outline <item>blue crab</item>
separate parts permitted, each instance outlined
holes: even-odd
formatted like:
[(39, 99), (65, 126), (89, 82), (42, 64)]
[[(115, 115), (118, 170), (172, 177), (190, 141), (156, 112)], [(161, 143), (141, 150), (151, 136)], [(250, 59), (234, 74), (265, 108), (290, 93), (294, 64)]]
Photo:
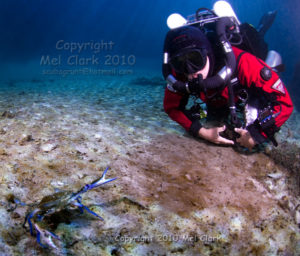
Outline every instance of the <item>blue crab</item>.
[[(105, 176), (109, 168), (108, 166), (103, 173), (101, 178), (90, 184), (88, 184), (83, 187), (77, 192), (63, 191), (55, 193), (52, 195), (46, 196), (37, 204), (33, 204), (30, 211), (27, 214), (23, 226), (25, 227), (27, 222), (29, 227), (31, 236), (36, 236), (37, 242), (44, 248), (48, 248), (48, 246), (53, 248), (57, 248), (55, 244), (52, 239), (53, 238), (60, 240), (59, 236), (49, 231), (45, 228), (45, 224), (42, 220), (47, 216), (49, 216), (57, 212), (64, 210), (69, 206), (75, 206), (80, 208), (81, 214), (85, 210), (91, 214), (102, 220), (104, 219), (91, 210), (81, 202), (81, 194), (82, 194), (94, 188), (104, 184), (112, 181), (117, 178), (111, 178), (107, 180)], [(42, 243), (43, 240), (46, 244)]]

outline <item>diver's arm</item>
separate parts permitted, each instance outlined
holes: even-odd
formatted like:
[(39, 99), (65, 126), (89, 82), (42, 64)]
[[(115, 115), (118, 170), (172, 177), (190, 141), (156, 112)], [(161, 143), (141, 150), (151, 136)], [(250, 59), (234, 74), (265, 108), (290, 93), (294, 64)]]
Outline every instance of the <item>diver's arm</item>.
[(206, 128), (202, 127), (202, 126), (198, 120), (191, 121), (185, 114), (183, 110), (187, 103), (188, 95), (184, 95), (179, 93), (172, 92), (167, 87), (165, 91), (164, 104), (164, 109), (171, 119), (175, 121), (188, 131), (191, 135), (195, 137), (199, 137), (216, 144), (225, 144), (232, 145), (235, 143), (232, 141), (227, 139), (220, 136), (220, 133), (224, 131), (227, 127), (220, 127)]
[(189, 94), (184, 94), (173, 92), (167, 88), (165, 89), (164, 104), (164, 109), (170, 118), (182, 126), (185, 130), (189, 132), (192, 136), (197, 137), (199, 131), (202, 126), (198, 120), (193, 120), (195, 121), (190, 120), (184, 112), (184, 111), (186, 104), (187, 106)]
[[(291, 114), (293, 110), (293, 105), (290, 97), (287, 90), (277, 74), (270, 69), (270, 76), (265, 78), (262, 71), (263, 67), (268, 69), (268, 67), (263, 61), (252, 55), (248, 53), (242, 55), (238, 64), (238, 77), (240, 82), (244, 85), (251, 89), (255, 88), (255, 91), (265, 96), (269, 101), (272, 106), (273, 115), (272, 116), (272, 123), (270, 123), (268, 130), (264, 131), (261, 127), (255, 124), (250, 125), (247, 129), (256, 142), (260, 144), (261, 143), (267, 140), (267, 136), (266, 132), (274, 133), (278, 131), (280, 127), (284, 124)], [(234, 49), (237, 54), (238, 50)]]

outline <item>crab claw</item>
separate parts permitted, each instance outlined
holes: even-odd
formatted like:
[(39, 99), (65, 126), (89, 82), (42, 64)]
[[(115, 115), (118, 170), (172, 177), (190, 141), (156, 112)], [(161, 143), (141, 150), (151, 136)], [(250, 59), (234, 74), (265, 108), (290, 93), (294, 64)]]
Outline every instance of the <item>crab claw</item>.
[(116, 178), (105, 179), (107, 178), (105, 177), (107, 172), (109, 168), (108, 166), (104, 171), (100, 179), (99, 179), (93, 183), (89, 185), (91, 186), (90, 189), (97, 187), (104, 184), (112, 181), (116, 179)]
[[(44, 248), (48, 248), (47, 244), (48, 245), (53, 248), (57, 248), (52, 239), (53, 238), (57, 239), (58, 240), (62, 240), (55, 234), (47, 230), (40, 228), (37, 223), (35, 223), (32, 219), (35, 215), (38, 210), (38, 209), (35, 210), (27, 214), (24, 222), (23, 227), (25, 227), (26, 223), (27, 222), (29, 226), (31, 236), (35, 236), (36, 233), (36, 239), (40, 246)], [(47, 245), (43, 244), (42, 241), (45, 241)]]
[[(48, 246), (52, 247), (52, 248), (56, 249), (57, 247), (53, 241), (52, 238), (54, 238), (58, 240), (61, 240), (58, 236), (54, 234), (54, 233), (44, 229), (42, 229), (36, 224), (34, 224), (35, 229), (37, 233), (36, 236), (37, 238), (37, 242), (44, 248), (48, 248)], [(41, 242), (44, 241), (46, 242), (46, 245)]]
[(94, 182), (90, 184), (85, 185), (79, 192), (74, 194), (74, 195), (71, 197), (75, 199), (76, 198), (81, 194), (86, 192), (94, 188), (104, 184), (112, 181), (116, 179), (117, 178), (114, 178), (106, 179), (106, 174), (109, 168), (110, 167), (107, 167), (100, 178)]

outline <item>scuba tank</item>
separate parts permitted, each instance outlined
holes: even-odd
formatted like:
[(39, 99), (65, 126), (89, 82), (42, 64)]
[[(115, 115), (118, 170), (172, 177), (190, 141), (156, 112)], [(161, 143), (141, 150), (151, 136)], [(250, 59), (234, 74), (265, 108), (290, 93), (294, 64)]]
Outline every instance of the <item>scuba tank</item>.
[(200, 29), (205, 29), (203, 30), (211, 29), (211, 24), (215, 23), (222, 18), (229, 17), (235, 27), (230, 31), (226, 31), (229, 40), (231, 44), (256, 56), (263, 60), (266, 60), (268, 53), (268, 45), (264, 40), (264, 36), (273, 23), (275, 19), (277, 12), (275, 11), (266, 13), (261, 19), (257, 28), (247, 23), (241, 23), (238, 18), (233, 9), (229, 3), (225, 1), (218, 1), (213, 5), (213, 9), (211, 10), (204, 8), (199, 8), (196, 12), (196, 14), (190, 15), (186, 18), (177, 13), (171, 14), (167, 20), (167, 24), (170, 29), (174, 29), (180, 27), (190, 25), (198, 25)]

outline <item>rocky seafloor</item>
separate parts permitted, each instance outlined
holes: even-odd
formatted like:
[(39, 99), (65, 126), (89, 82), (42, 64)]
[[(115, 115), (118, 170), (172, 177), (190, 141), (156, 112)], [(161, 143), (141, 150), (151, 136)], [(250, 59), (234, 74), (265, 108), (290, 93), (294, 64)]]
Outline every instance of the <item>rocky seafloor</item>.
[[(147, 85), (148, 78), (118, 79), (104, 78), (100, 80), (43, 80), (2, 82), (0, 94), (0, 166), (1, 172), (0, 199), (0, 255), (286, 255), (300, 255), (299, 156), (299, 115), (295, 113), (279, 134), (280, 147), (267, 147), (266, 153), (242, 154), (230, 147), (220, 147), (190, 137), (166, 116), (162, 108), (164, 86)], [(43, 219), (46, 227), (61, 238), (53, 239), (58, 248), (43, 249), (29, 233), (28, 225), (23, 227), (24, 219), (30, 205), (59, 190), (75, 191), (98, 178), (109, 165), (108, 178), (117, 177), (114, 181), (84, 193), (82, 202), (102, 217), (104, 222), (86, 212), (82, 215), (74, 206)], [(28, 205), (15, 204), (19, 201)]]

